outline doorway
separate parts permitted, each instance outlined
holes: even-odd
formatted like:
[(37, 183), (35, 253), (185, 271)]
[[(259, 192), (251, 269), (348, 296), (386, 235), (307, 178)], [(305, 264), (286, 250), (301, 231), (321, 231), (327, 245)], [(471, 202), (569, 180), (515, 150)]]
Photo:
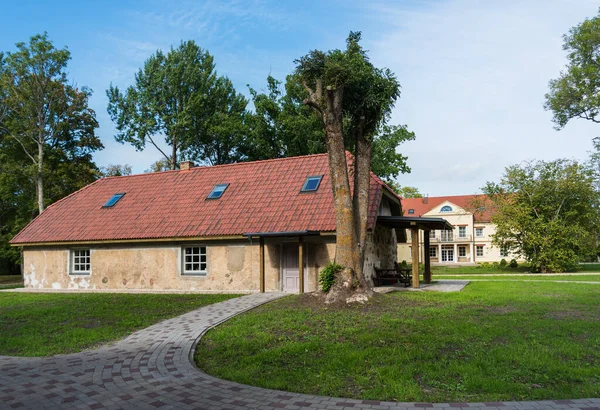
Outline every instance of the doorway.
[(441, 252), (441, 261), (444, 262), (454, 262), (454, 246), (452, 245), (442, 245)]
[[(290, 293), (299, 293), (299, 279), (298, 248), (298, 243), (284, 243), (282, 246), (282, 251), (283, 291)], [(308, 273), (306, 267), (306, 258), (305, 256), (304, 267), (304, 286), (306, 291), (307, 287)]]

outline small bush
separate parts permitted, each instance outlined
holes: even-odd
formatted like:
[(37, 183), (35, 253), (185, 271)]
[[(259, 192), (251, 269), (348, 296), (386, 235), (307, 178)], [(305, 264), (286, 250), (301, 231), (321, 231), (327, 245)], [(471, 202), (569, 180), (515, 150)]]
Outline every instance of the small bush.
[(495, 261), (497, 262), (493, 262), (492, 265), (493, 268), (499, 268), (500, 265), (499, 262)]
[(517, 259), (512, 259), (509, 264), (509, 267), (513, 269), (514, 269), (518, 268), (518, 264), (516, 260)]
[(506, 259), (502, 258), (499, 264), (500, 267), (506, 267), (508, 263), (507, 263)]
[(321, 287), (324, 292), (328, 292), (333, 285), (335, 281), (335, 274), (343, 270), (343, 266), (339, 265), (334, 262), (329, 262), (325, 267), (319, 274), (319, 283)]
[(399, 267), (404, 269), (408, 268), (408, 264), (407, 264), (406, 260), (404, 260), (400, 263)]
[(488, 262), (483, 262), (478, 264), (478, 267), (484, 269), (489, 269), (490, 267), (490, 263)]

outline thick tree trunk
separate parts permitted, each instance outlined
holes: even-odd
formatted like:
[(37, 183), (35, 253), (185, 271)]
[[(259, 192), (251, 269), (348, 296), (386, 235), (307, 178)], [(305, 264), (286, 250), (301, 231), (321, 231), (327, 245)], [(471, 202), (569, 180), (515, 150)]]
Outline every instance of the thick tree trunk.
[(356, 151), (354, 169), (354, 183), (353, 204), (356, 235), (358, 239), (358, 250), (356, 257), (357, 275), (364, 287), (368, 286), (364, 273), (364, 261), (367, 237), (369, 199), (370, 183), (370, 171), (372, 144), (365, 136), (363, 132), (363, 125), (364, 119), (361, 119), (356, 135)]
[(325, 118), (326, 140), (331, 181), (334, 195), (336, 218), (336, 262), (346, 268), (343, 280), (346, 287), (351, 286), (357, 269), (355, 257), (357, 249), (352, 199), (351, 195), (343, 136), (342, 107), (343, 89), (339, 88), (335, 90), (327, 90), (326, 94), (327, 104)]
[(40, 215), (44, 211), (45, 207), (44, 202), (43, 171), (43, 162), (44, 158), (43, 147), (43, 141), (38, 143), (38, 157), (37, 168), (38, 166), (36, 177), (37, 198), (39, 213)]
[(177, 169), (177, 145), (176, 140), (173, 140), (172, 147), (172, 152), (170, 162), (170, 166), (171, 170), (173, 170)]

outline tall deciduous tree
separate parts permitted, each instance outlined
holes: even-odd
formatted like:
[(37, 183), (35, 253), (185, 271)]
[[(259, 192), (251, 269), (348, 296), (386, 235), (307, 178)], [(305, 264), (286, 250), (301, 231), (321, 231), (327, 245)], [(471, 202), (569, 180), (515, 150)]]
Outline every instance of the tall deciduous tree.
[(88, 107), (88, 101), (91, 91), (84, 87), (80, 89), (70, 84), (67, 78), (66, 67), (71, 53), (66, 49), (56, 49), (45, 33), (31, 37), (29, 44), (18, 42), (16, 52), (9, 52), (4, 56), (0, 55), (0, 131), (4, 138), (10, 139), (19, 145), (34, 168), (31, 173), (36, 185), (38, 212), (42, 213), (46, 205), (45, 185), (47, 178), (56, 178), (57, 174), (50, 176), (45, 175), (47, 156), (53, 155), (55, 160), (62, 155), (71, 155), (70, 160), (78, 160), (103, 147), (94, 132), (98, 126), (94, 111)]
[[(248, 136), (242, 148), (244, 155), (250, 160), (306, 155), (326, 152), (325, 135), (321, 119), (315, 116), (313, 110), (302, 102), (309, 96), (297, 75), (288, 75), (283, 89), (282, 83), (271, 76), (267, 77), (267, 91), (262, 93), (250, 88), (255, 111), (247, 116)], [(373, 138), (372, 171), (392, 186), (396, 186), (395, 180), (400, 173), (410, 172), (405, 156), (397, 152), (398, 146), (405, 141), (414, 139), (415, 135), (404, 126), (383, 125)], [(355, 145), (350, 122), (344, 121), (345, 148), (354, 153)]]
[(562, 272), (573, 268), (580, 258), (596, 253), (595, 234), (598, 228), (599, 217), (598, 213), (599, 199), (594, 186), (594, 175), (588, 167), (569, 160), (558, 160), (549, 162), (542, 161), (508, 167), (499, 183), (488, 182), (482, 191), (489, 196), (493, 212), (492, 221), (496, 226), (496, 232), (493, 238), (493, 243), (525, 257), (532, 265), (534, 269), (544, 272)]
[[(388, 119), (394, 103), (400, 94), (400, 84), (388, 69), (378, 69), (370, 62), (366, 53), (359, 43), (361, 36), (359, 32), (350, 32), (345, 50), (333, 50), (326, 52), (315, 50), (297, 60), (296, 72), (308, 94), (303, 103), (312, 108), (323, 124), (336, 212), (336, 262), (345, 267), (327, 296), (329, 301), (340, 299), (351, 290), (361, 291), (368, 295), (369, 289), (363, 274), (364, 251), (366, 242), (368, 205), (372, 147), (373, 138)], [(354, 188), (351, 192), (346, 152), (345, 137), (354, 141), (355, 155), (352, 167)]]
[[(236, 161), (237, 157), (234, 149), (238, 147), (247, 100), (237, 93), (228, 79), (217, 75), (213, 57), (193, 41), (181, 42), (178, 48), (173, 48), (166, 54), (159, 50), (149, 58), (135, 76), (135, 84), (122, 93), (119, 88), (111, 85), (107, 92), (109, 100), (108, 111), (118, 130), (116, 141), (130, 143), (138, 150), (143, 150), (149, 142), (168, 160), (171, 168), (176, 170), (180, 156), (185, 156), (198, 162), (223, 163)], [(164, 137), (171, 150), (167, 153), (161, 149), (157, 139)]]
[(564, 37), (563, 49), (567, 52), (568, 64), (557, 79), (551, 80), (549, 84), (550, 91), (546, 95), (545, 108), (553, 112), (553, 119), (557, 129), (562, 129), (572, 118), (582, 118), (596, 123), (600, 123), (600, 26), (600, 11), (598, 16), (585, 20), (571, 29)]

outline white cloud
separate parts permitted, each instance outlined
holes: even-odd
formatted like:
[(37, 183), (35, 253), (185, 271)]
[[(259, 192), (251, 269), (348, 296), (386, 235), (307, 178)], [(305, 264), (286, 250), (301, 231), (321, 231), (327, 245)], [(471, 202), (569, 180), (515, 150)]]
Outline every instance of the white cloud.
[(432, 3), (426, 8), (410, 9), (405, 6), (376, 5), (369, 8), (369, 19), (381, 22), (379, 34), (367, 39), (367, 46), (376, 65), (389, 67), (396, 73), (403, 86), (403, 93), (393, 117), (396, 122), (405, 123), (416, 132), (417, 139), (400, 148), (408, 157), (413, 173), (399, 178), (401, 184), (416, 186), (432, 195), (475, 193), (488, 180), (498, 180), (505, 166), (529, 159), (552, 159), (562, 157), (584, 158), (598, 129), (592, 124), (575, 121), (559, 133), (552, 129), (551, 114), (542, 109), (549, 79), (557, 76), (566, 61), (562, 47), (562, 34), (586, 17), (596, 15), (596, 2), (529, 1), (525, 2), (456, 0)]

